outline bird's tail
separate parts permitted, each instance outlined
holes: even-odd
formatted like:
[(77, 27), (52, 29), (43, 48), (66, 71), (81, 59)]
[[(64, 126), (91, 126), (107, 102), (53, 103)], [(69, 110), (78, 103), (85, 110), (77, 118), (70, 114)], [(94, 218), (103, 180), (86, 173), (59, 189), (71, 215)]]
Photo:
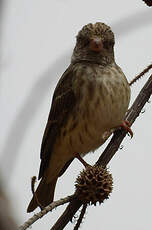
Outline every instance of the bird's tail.
[[(36, 193), (36, 196), (38, 200), (42, 207), (44, 207), (50, 204), (53, 200), (54, 196), (54, 192), (57, 180), (57, 178), (53, 179), (50, 183), (46, 183), (46, 180), (43, 179), (41, 180), (35, 193)], [(35, 198), (36, 197), (33, 197), (29, 204), (28, 209), (27, 207), (27, 212), (31, 212), (33, 211), (39, 206)]]

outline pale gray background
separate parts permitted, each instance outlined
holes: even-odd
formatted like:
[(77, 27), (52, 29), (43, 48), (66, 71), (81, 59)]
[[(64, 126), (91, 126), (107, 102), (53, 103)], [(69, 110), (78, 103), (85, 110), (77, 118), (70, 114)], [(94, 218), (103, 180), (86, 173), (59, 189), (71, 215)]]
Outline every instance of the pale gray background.
[[(31, 197), (30, 182), (31, 176), (38, 174), (40, 160), (39, 159), (40, 144), (50, 108), (52, 94), (57, 81), (70, 63), (70, 58), (75, 42), (75, 36), (82, 26), (91, 22), (101, 21), (110, 25), (115, 33), (116, 38), (115, 53), (117, 63), (121, 66), (129, 81), (145, 67), (151, 63), (152, 51), (151, 45), (152, 37), (152, 8), (147, 7), (141, 0), (116, 1), (98, 0), (91, 1), (85, 0), (21, 0), (3, 0), (0, 6), (1, 15), (0, 28), (0, 70), (1, 68), (0, 81), (1, 130), (0, 141), (1, 150), (0, 159), (0, 165), (1, 171), (6, 182), (5, 186), (11, 201), (13, 212), (18, 224), (22, 224), (26, 220), (34, 214), (26, 214), (26, 208)], [(100, 206), (88, 208), (87, 215), (81, 228), (83, 230), (100, 229), (109, 230), (114, 229), (121, 230), (136, 229), (140, 230), (147, 229), (152, 229), (152, 181), (151, 177), (152, 173), (151, 129), (152, 121), (151, 117), (152, 111), (152, 104), (147, 104), (145, 113), (140, 115), (137, 121), (133, 126), (134, 136), (131, 141), (128, 136), (123, 143), (124, 148), (118, 152), (109, 165), (114, 179), (114, 189), (110, 199)], [(83, 167), (76, 159), (67, 172), (58, 182), (56, 190), (55, 199), (57, 199), (73, 193), (75, 178)], [(54, 211), (35, 223), (31, 229), (35, 230), (45, 229), (48, 230), (65, 208), (65, 206)], [(132, 100), (133, 100), (146, 80), (146, 77), (132, 87)], [(85, 159), (92, 165), (105, 147), (101, 147), (96, 153), (88, 155)], [(65, 229), (73, 229), (73, 225), (69, 224)]]

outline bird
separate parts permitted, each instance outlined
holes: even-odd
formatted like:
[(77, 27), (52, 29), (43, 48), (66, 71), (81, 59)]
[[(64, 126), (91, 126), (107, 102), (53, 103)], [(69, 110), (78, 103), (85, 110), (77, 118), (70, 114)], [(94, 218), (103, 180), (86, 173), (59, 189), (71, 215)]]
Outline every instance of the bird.
[(45, 207), (53, 201), (55, 188), (58, 178), (63, 174), (74, 159), (77, 158), (87, 167), (87, 163), (83, 158), (88, 152), (93, 152), (105, 142), (115, 130), (122, 127), (128, 131), (132, 137), (133, 134), (128, 121), (125, 121), (125, 115), (128, 109), (130, 98), (130, 87), (126, 78), (120, 67), (116, 64), (114, 54), (114, 47), (115, 41), (114, 34), (109, 26), (102, 22), (85, 24), (76, 36), (76, 44), (73, 51), (70, 64), (59, 80), (56, 87), (53, 95), (51, 107), (47, 123), (42, 141), (40, 154), (41, 160), (38, 179), (41, 179), (37, 189), (27, 209), (27, 212), (33, 212), (38, 206)]

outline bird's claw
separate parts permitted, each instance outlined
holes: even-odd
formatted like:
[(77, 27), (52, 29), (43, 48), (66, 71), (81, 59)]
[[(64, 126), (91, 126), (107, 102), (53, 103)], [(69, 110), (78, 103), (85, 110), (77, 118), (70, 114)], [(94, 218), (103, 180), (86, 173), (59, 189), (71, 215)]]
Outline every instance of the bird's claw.
[(126, 120), (125, 120), (120, 124), (120, 128), (121, 127), (125, 130), (130, 134), (131, 138), (133, 137), (133, 132), (130, 127), (131, 127), (131, 124)]

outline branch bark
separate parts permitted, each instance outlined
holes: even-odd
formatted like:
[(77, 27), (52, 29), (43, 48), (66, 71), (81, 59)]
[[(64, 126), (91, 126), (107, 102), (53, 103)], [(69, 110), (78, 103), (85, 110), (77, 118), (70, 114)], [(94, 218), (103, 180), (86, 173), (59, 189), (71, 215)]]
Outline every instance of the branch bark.
[[(146, 103), (149, 99), (152, 93), (152, 75), (151, 75), (146, 83), (135, 100), (133, 104), (129, 110), (126, 115), (126, 120), (130, 121), (131, 126), (139, 115), (142, 109)], [(119, 148), (120, 145), (127, 133), (125, 130), (117, 130), (114, 134), (110, 142), (96, 163), (97, 165), (101, 165), (106, 166), (115, 154)], [(62, 230), (68, 223), (68, 222), (72, 220), (72, 218), (81, 206), (82, 202), (76, 198), (75, 199), (71, 201), (63, 213), (54, 225), (50, 230)]]
[(72, 196), (68, 196), (57, 201), (52, 202), (50, 205), (46, 206), (43, 210), (36, 214), (34, 214), (34, 216), (30, 218), (22, 225), (17, 229), (19, 230), (26, 230), (28, 228), (35, 222), (39, 219), (41, 218), (49, 212), (56, 208), (57, 208), (57, 207), (69, 202), (70, 201), (74, 198), (74, 195), (70, 195)]
[(81, 224), (85, 214), (87, 208), (87, 204), (84, 204), (81, 210), (81, 212), (78, 220), (73, 230), (78, 230)]

